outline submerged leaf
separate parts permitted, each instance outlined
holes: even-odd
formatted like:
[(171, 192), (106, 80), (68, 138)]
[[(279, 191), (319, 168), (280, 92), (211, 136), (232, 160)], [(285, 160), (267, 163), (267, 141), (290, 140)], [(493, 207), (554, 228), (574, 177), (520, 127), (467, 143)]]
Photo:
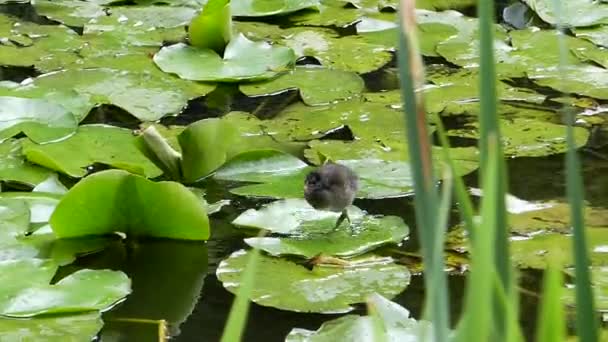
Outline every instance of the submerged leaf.
[[(403, 266), (397, 265), (389, 258), (385, 258), (369, 255), (351, 260), (349, 266), (316, 266), (311, 270), (285, 259), (260, 255), (255, 277), (255, 284), (250, 300), (260, 305), (299, 312), (336, 313), (348, 312), (353, 309), (352, 304), (364, 302), (369, 294), (376, 292), (390, 298), (395, 296), (406, 288), (410, 279), (410, 272)], [(250, 252), (239, 250), (221, 262), (216, 272), (217, 277), (228, 291), (235, 293), (240, 285), (240, 280)]]
[(192, 240), (206, 240), (209, 236), (209, 223), (205, 208), (195, 194), (179, 183), (171, 182), (152, 182), (142, 177), (119, 170), (110, 170), (96, 173), (78, 182), (60, 201), (50, 219), (51, 226), (56, 235), (61, 238), (110, 234), (116, 231), (123, 231), (129, 235)]

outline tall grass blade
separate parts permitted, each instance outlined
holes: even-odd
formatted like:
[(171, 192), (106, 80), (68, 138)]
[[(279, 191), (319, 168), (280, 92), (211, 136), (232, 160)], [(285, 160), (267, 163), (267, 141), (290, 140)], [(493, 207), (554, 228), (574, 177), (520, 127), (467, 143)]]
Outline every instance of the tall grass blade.
[[(483, 195), (481, 206), (481, 224), (475, 224), (475, 239), (470, 241), (471, 270), (468, 279), (463, 316), (459, 324), (457, 337), (459, 341), (488, 341), (492, 332), (490, 318), (496, 319), (493, 314), (493, 295), (495, 271), (493, 260), (493, 245), (495, 238), (495, 234), (497, 215), (497, 199), (500, 195), (495, 179), (486, 176), (483, 185)], [(486, 165), (482, 166), (489, 175), (497, 171), (500, 162), (498, 156), (494, 154), (490, 154)], [(488, 144), (496, 144), (495, 135), (489, 135)]]
[(554, 262), (548, 266), (544, 273), (543, 286), (543, 292), (540, 311), (538, 316), (537, 333), (536, 341), (541, 342), (566, 341), (566, 335), (564, 311), (561, 298), (562, 296), (562, 275), (560, 270)]
[(249, 299), (253, 290), (255, 282), (255, 273), (260, 255), (260, 250), (254, 247), (249, 257), (245, 270), (241, 277), (241, 284), (238, 290), (232, 305), (227, 322), (222, 335), (221, 342), (234, 342), (241, 341), (242, 334), (247, 320), (249, 308)]
[[(577, 333), (582, 342), (594, 342), (598, 340), (598, 335), (593, 292), (589, 270), (590, 264), (587, 245), (583, 212), (584, 199), (583, 192), (584, 187), (582, 182), (580, 161), (577, 154), (573, 128), (574, 114), (565, 112), (567, 127), (566, 137), (568, 149), (566, 153), (566, 189), (568, 200), (570, 204), (571, 223), (573, 228), (573, 250), (575, 266), (576, 325)], [(552, 4), (558, 23), (559, 66), (561, 75), (565, 75), (566, 69), (566, 57), (569, 51), (563, 38), (564, 32), (560, 0), (553, 0)]]
[[(494, 184), (497, 193), (494, 218), (495, 219), (494, 260), (495, 267), (504, 290), (507, 295), (513, 294), (511, 265), (508, 240), (509, 234), (507, 223), (505, 197), (507, 185), (507, 177), (503, 154), (496, 101), (496, 82), (494, 52), (494, 0), (478, 0), (480, 43), (480, 104), (481, 110), (479, 118), (480, 126), (480, 139), (479, 143), (481, 167), (480, 176), (483, 184), (487, 184), (485, 179), (489, 177), (497, 180)], [(498, 336), (506, 338), (505, 325), (507, 318), (505, 314), (507, 310), (503, 303), (495, 299), (494, 321)], [(484, 169), (490, 155), (497, 157), (497, 166), (493, 172)], [(497, 143), (491, 146), (489, 142), (489, 136), (494, 136)]]
[(433, 322), (435, 341), (447, 341), (449, 321), (447, 294), (447, 282), (444, 270), (444, 262), (443, 247), (436, 249), (437, 234), (444, 234), (444, 229), (438, 230), (436, 225), (438, 209), (437, 201), (438, 197), (432, 162), (430, 139), (427, 125), (422, 92), (416, 91), (424, 84), (424, 71), (416, 35), (415, 0), (400, 0), (400, 47), (398, 56), (402, 95), (405, 105), (404, 110), (407, 132), (408, 145), (414, 182), (415, 198), (415, 207), (417, 222), (425, 268), (425, 283), (426, 295), (425, 314), (429, 320)]

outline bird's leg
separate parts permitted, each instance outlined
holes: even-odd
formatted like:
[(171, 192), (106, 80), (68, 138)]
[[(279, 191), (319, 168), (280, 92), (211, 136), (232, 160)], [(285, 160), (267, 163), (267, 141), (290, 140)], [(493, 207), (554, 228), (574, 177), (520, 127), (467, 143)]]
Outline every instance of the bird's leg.
[(348, 215), (348, 213), (347, 209), (344, 209), (341, 213), (341, 214), (337, 220), (335, 225), (334, 230), (338, 228), (340, 225), (345, 219), (348, 220), (350, 226), (352, 223)]

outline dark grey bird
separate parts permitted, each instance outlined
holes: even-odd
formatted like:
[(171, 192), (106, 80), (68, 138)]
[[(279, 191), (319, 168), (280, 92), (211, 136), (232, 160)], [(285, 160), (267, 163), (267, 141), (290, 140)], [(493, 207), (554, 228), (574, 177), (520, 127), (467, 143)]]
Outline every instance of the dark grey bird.
[(306, 201), (315, 209), (337, 212), (342, 212), (336, 223), (335, 229), (346, 219), (351, 222), (346, 208), (352, 204), (355, 198), (358, 187), (358, 176), (350, 169), (343, 165), (329, 162), (308, 174), (305, 181), (304, 192)]

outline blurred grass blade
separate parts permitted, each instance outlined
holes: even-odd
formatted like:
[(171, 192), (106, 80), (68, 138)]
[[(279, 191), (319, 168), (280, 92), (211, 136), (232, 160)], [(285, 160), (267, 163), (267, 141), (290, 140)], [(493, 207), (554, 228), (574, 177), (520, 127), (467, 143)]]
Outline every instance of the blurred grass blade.
[[(587, 245), (583, 212), (584, 199), (583, 192), (584, 187), (582, 182), (580, 161), (577, 154), (573, 128), (574, 114), (566, 110), (563, 116), (567, 122), (566, 138), (568, 149), (566, 153), (566, 191), (570, 206), (571, 222), (573, 229), (573, 249), (575, 268), (576, 321), (576, 330), (581, 342), (594, 342), (598, 340), (598, 330), (593, 297), (593, 290), (591, 286), (591, 278), (589, 270), (590, 264)], [(563, 37), (565, 31), (562, 22), (563, 16), (560, 1), (553, 0), (552, 5), (558, 24), (559, 68), (563, 81), (566, 71), (566, 59), (570, 52)]]
[[(254, 247), (247, 263), (245, 270), (241, 276), (240, 286), (233, 302), (221, 340), (221, 342), (237, 342), (242, 340), (242, 334), (245, 327), (249, 309), (249, 300), (254, 287), (256, 270), (260, 255), (260, 250)], [(261, 237), (265, 235), (263, 231), (258, 235)]]
[(556, 267), (556, 263), (551, 263), (544, 272), (543, 287), (543, 293), (537, 323), (537, 342), (541, 342), (566, 341), (566, 331), (564, 319), (564, 311), (561, 298), (563, 282), (560, 268)]
[[(465, 299), (464, 314), (459, 324), (457, 335), (459, 341), (488, 341), (491, 333), (491, 318), (496, 319), (493, 313), (493, 281), (495, 269), (493, 263), (493, 251), (492, 246), (495, 239), (495, 235), (497, 208), (497, 199), (500, 195), (497, 188), (497, 183), (492, 177), (485, 177), (483, 185), (483, 194), (481, 208), (481, 223), (475, 226), (475, 240), (470, 240), (470, 271), (467, 284)], [(490, 154), (486, 165), (482, 165), (487, 174), (493, 174), (499, 166), (499, 160), (497, 154)], [(490, 135), (488, 142), (496, 145), (495, 135)]]
[[(495, 9), (493, 0), (478, 0), (480, 43), (480, 105), (481, 109), (479, 118), (480, 130), (480, 138), (479, 142), (481, 167), (480, 176), (482, 184), (487, 185), (486, 177), (494, 179), (493, 186), (496, 195), (495, 212), (492, 216), (495, 225), (494, 252), (493, 260), (500, 280), (500, 284), (507, 295), (513, 294), (512, 283), (511, 264), (508, 239), (509, 235), (505, 198), (507, 185), (507, 177), (503, 154), (496, 101), (496, 82), (494, 52), (494, 17)], [(495, 306), (493, 313), (497, 336), (506, 338), (507, 307), (504, 307), (504, 303), (495, 298)], [(491, 172), (484, 168), (490, 155), (496, 158), (496, 168)], [(492, 135), (497, 142), (490, 145), (489, 140)]]
[(449, 316), (447, 296), (447, 282), (444, 270), (443, 245), (440, 249), (436, 249), (437, 234), (444, 234), (444, 228), (437, 230), (436, 220), (438, 212), (436, 184), (432, 162), (430, 139), (421, 91), (416, 91), (424, 84), (424, 71), (416, 35), (415, 0), (400, 0), (400, 46), (398, 56), (402, 96), (405, 104), (404, 109), (408, 146), (414, 183), (415, 197), (415, 208), (421, 247), (425, 265), (425, 287), (426, 291), (425, 312), (426, 318), (433, 323), (435, 341), (446, 341), (449, 327)]

